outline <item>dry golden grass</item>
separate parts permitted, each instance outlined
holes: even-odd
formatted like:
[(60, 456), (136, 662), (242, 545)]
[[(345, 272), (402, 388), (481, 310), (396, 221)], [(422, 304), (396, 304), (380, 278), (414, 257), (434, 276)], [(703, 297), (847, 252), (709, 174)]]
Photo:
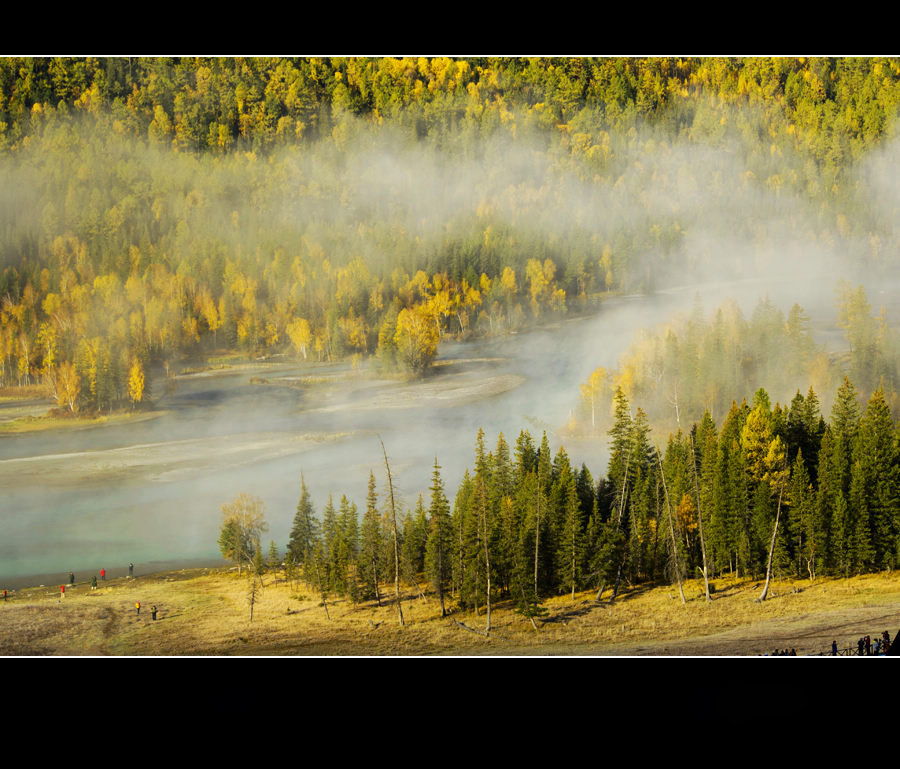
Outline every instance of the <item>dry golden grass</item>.
[[(900, 627), (900, 577), (889, 575), (776, 583), (774, 597), (757, 604), (758, 583), (717, 580), (713, 602), (705, 602), (700, 580), (685, 584), (687, 603), (682, 605), (676, 586), (639, 587), (622, 591), (614, 604), (595, 602), (593, 592), (555, 598), (544, 602), (549, 613), (536, 630), (506, 602), (492, 608), (492, 634), (485, 636), (485, 613), (457, 612), (441, 620), (435, 598), (420, 599), (409, 589), (401, 600), (405, 624), (401, 628), (389, 587), (380, 607), (371, 602), (356, 606), (345, 600), (329, 601), (330, 620), (305, 585), (292, 586), (268, 576), (249, 620), (248, 579), (229, 570), (203, 569), (108, 581), (94, 592), (86, 582), (69, 589), (61, 601), (53, 588), (33, 588), (17, 592), (0, 605), (0, 655), (135, 655), (139, 656), (320, 655), (757, 655), (794, 647), (799, 655), (827, 652), (833, 639), (842, 647), (851, 646), (861, 634), (878, 635), (887, 628), (893, 637)], [(150, 606), (159, 606), (158, 620), (150, 619)], [(134, 608), (137, 600), (143, 605), (139, 616)]]
[(29, 414), (0, 423), (0, 434), (15, 434), (57, 430), (78, 430), (106, 425), (111, 425), (123, 423), (131, 423), (155, 419), (167, 414), (166, 410), (154, 411), (136, 411), (127, 410), (109, 414), (86, 416), (55, 416), (49, 413), (42, 415)]
[(8, 386), (0, 387), (0, 401), (5, 400), (38, 399), (45, 399), (49, 398), (49, 389), (46, 385), (40, 384), (34, 384), (32, 385)]

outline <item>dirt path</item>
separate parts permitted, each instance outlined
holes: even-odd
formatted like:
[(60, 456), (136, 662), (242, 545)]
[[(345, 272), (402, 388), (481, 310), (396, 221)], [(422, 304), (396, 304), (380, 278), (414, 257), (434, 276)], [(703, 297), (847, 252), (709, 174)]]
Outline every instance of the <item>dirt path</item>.
[(837, 641), (839, 649), (855, 648), (857, 638), (866, 633), (874, 639), (887, 629), (892, 639), (900, 635), (900, 602), (882, 605), (817, 613), (793, 618), (763, 621), (713, 634), (689, 638), (606, 644), (573, 643), (531, 647), (499, 644), (490, 654), (561, 656), (772, 656), (775, 650), (794, 649), (798, 656), (830, 656), (832, 641)]

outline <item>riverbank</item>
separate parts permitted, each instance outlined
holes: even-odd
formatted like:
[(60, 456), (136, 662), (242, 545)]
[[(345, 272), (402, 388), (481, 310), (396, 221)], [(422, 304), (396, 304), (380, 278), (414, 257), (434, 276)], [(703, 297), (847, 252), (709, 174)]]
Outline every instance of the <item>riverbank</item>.
[[(764, 656), (783, 649), (795, 649), (798, 656), (828, 654), (833, 640), (843, 649), (853, 646), (860, 635), (880, 636), (887, 629), (893, 639), (900, 628), (900, 578), (894, 575), (869, 575), (848, 579), (777, 581), (773, 595), (760, 605), (756, 582), (717, 580), (712, 602), (705, 602), (701, 581), (686, 583), (684, 605), (671, 585), (640, 586), (622, 591), (614, 604), (596, 601), (593, 591), (545, 600), (548, 613), (535, 628), (506, 601), (492, 607), (490, 634), (485, 634), (486, 614), (457, 611), (442, 619), (436, 598), (406, 586), (401, 596), (402, 626), (392, 588), (384, 585), (381, 604), (329, 598), (325, 606), (306, 584), (286, 582), (282, 571), (264, 574), (262, 588), (256, 591), (251, 619), (248, 576), (228, 567), (182, 569), (127, 578), (111, 576), (94, 590), (82, 579), (61, 598), (58, 588), (34, 587), (16, 591), (0, 604), (0, 654), (7, 656), (513, 656)], [(156, 620), (149, 614), (157, 606)]]

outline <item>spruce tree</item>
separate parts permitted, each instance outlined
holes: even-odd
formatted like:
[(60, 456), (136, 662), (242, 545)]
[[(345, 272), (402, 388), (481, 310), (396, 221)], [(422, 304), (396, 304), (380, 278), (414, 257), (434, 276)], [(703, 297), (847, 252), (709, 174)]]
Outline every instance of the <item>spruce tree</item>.
[(559, 495), (563, 504), (561, 524), (557, 545), (556, 563), (557, 567), (557, 578), (560, 591), (565, 590), (570, 591), (571, 597), (574, 601), (576, 589), (580, 586), (584, 569), (584, 537), (582, 513), (576, 490), (575, 478), (566, 464), (561, 470), (557, 485), (560, 490)]
[(361, 594), (364, 600), (374, 599), (381, 606), (379, 584), (383, 577), (382, 548), (382, 534), (380, 521), (377, 508), (377, 498), (374, 473), (370, 471), (366, 501), (366, 507), (361, 524), (359, 558), (359, 574), (362, 585)]
[(314, 517), (315, 513), (309, 492), (301, 475), (301, 493), (293, 523), (287, 548), (292, 555), (295, 564), (308, 577), (312, 566), (310, 562), (314, 546), (318, 539), (318, 527)]
[[(895, 562), (898, 528), (900, 521), (900, 455), (896, 439), (896, 431), (887, 402), (881, 389), (877, 389), (870, 398), (860, 422), (854, 455), (854, 475), (851, 485), (855, 482), (860, 505), (865, 504), (868, 514), (867, 526), (870, 543), (869, 552), (860, 552), (860, 563), (870, 562), (868, 568), (893, 568)], [(862, 537), (866, 526), (857, 522), (858, 539)]]
[(425, 571), (425, 558), (428, 529), (427, 517), (423, 499), (420, 493), (413, 514), (408, 511), (404, 519), (401, 555), (401, 571), (404, 581), (416, 587), (420, 596), (424, 597), (419, 586), (419, 575)]
[(341, 596), (342, 588), (340, 574), (338, 528), (337, 513), (333, 503), (333, 499), (330, 494), (323, 510), (322, 517), (322, 539), (321, 543), (322, 553), (323, 580), (329, 592), (334, 592)]
[(440, 475), (440, 467), (435, 457), (431, 488), (431, 498), (428, 512), (429, 518), (429, 531), (426, 546), (425, 571), (431, 585), (438, 595), (441, 611), (441, 617), (445, 617), (447, 613), (445, 598), (445, 591), (452, 572), (451, 558), (453, 537), (450, 515), (449, 503), (445, 495), (443, 482)]
[(342, 577), (342, 588), (355, 604), (359, 598), (358, 571), (359, 532), (358, 512), (355, 503), (350, 502), (344, 494), (342, 496), (339, 508), (338, 524), (339, 540), (338, 561), (340, 565)]
[(454, 540), (453, 547), (454, 552), (453, 567), (453, 588), (463, 606), (468, 606), (468, 585), (470, 581), (468, 574), (467, 533), (471, 516), (473, 491), (474, 487), (468, 468), (455, 494), (453, 510), (451, 520)]

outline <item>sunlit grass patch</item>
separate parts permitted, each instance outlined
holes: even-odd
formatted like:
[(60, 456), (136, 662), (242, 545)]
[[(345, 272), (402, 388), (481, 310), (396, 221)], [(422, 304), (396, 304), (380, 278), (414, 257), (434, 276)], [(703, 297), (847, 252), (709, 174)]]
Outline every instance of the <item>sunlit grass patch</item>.
[[(361, 656), (438, 655), (759, 654), (790, 645), (804, 654), (825, 653), (833, 633), (843, 646), (859, 635), (888, 629), (893, 634), (900, 622), (900, 577), (892, 574), (867, 575), (850, 579), (777, 580), (765, 603), (757, 601), (762, 585), (756, 580), (715, 579), (712, 601), (706, 602), (702, 579), (684, 582), (685, 604), (674, 585), (622, 586), (613, 604), (609, 588), (597, 603), (595, 590), (544, 599), (547, 612), (535, 629), (510, 600), (497, 600), (492, 606), (490, 635), (484, 606), (478, 612), (456, 609), (441, 619), (437, 598), (404, 586), (399, 611), (392, 585), (383, 586), (381, 605), (327, 596), (325, 605), (313, 586), (266, 574), (250, 615), (248, 574), (229, 570), (203, 569), (108, 581), (97, 591), (78, 583), (61, 601), (52, 588), (21, 590), (0, 606), (0, 655), (142, 655), (146, 656), (221, 655), (350, 655)], [(156, 622), (149, 615), (153, 604), (159, 609)]]

